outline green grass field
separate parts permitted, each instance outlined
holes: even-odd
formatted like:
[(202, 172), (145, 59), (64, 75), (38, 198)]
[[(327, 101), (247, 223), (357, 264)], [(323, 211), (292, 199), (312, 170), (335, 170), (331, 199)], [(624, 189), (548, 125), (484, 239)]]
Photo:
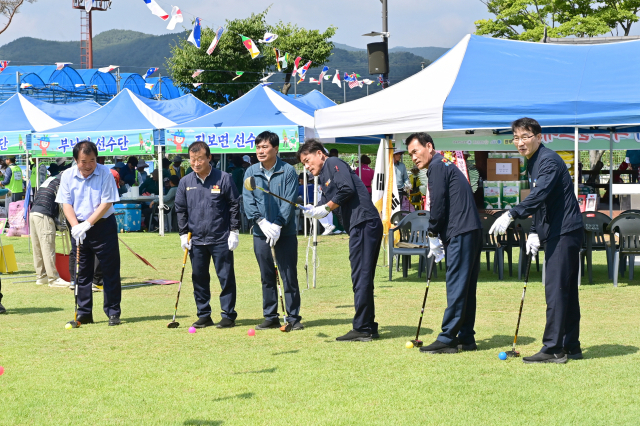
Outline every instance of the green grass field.
[[(498, 360), (498, 352), (510, 348), (523, 286), (515, 277), (501, 281), (483, 265), (478, 288), (477, 352), (452, 355), (428, 355), (404, 346), (415, 334), (425, 283), (413, 268), (406, 279), (396, 272), (392, 282), (387, 281), (388, 268), (379, 267), (376, 279), (376, 306), (381, 338), (371, 343), (339, 343), (334, 338), (350, 330), (353, 311), (347, 236), (320, 237), (318, 287), (307, 291), (304, 270), (306, 239), (300, 238), (298, 260), (304, 330), (285, 334), (276, 330), (258, 331), (255, 337), (247, 337), (247, 330), (262, 321), (260, 281), (250, 236), (242, 235), (235, 262), (238, 285), (237, 327), (226, 330), (211, 328), (188, 334), (188, 326), (197, 318), (188, 265), (178, 315), (180, 329), (165, 328), (173, 313), (177, 286), (141, 286), (122, 289), (122, 326), (109, 328), (102, 310), (102, 294), (95, 294), (94, 318), (99, 322), (73, 330), (64, 330), (65, 323), (73, 318), (73, 294), (68, 289), (52, 289), (2, 275), (3, 303), (9, 314), (0, 317), (0, 363), (6, 370), (0, 378), (0, 425), (341, 425), (452, 424), (485, 425), (611, 425), (640, 423), (639, 285), (624, 278), (617, 289), (607, 280), (604, 254), (595, 255), (595, 284), (581, 286), (582, 326), (581, 338), (585, 359), (561, 365), (524, 365), (520, 359)], [(140, 262), (121, 246), (123, 286), (138, 284), (149, 278), (179, 279), (182, 255), (177, 234), (162, 237), (148, 234), (124, 234), (123, 239), (158, 268), (157, 273)], [(518, 349), (526, 356), (540, 349), (545, 310), (541, 273), (533, 268), (522, 320)], [(438, 334), (446, 302), (443, 273), (431, 285), (423, 326), (422, 339), (429, 344)], [(21, 275), (34, 271), (25, 238), (3, 238), (3, 243), (15, 245)], [(211, 304), (215, 313), (220, 307), (216, 295)], [(211, 282), (215, 295), (220, 290), (216, 278)]]

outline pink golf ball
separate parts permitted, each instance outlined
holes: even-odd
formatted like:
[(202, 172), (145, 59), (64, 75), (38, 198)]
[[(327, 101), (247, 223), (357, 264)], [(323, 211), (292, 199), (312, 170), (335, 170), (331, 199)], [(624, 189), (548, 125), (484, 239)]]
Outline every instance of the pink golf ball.
[(4, 367), (0, 366), (0, 376), (4, 374)]
[(191, 326), (188, 330), (188, 332), (192, 334), (196, 333), (196, 328), (192, 326), (192, 328)]
[(247, 333), (249, 337), (250, 336), (254, 336), (255, 334), (255, 330), (253, 329), (249, 329)]

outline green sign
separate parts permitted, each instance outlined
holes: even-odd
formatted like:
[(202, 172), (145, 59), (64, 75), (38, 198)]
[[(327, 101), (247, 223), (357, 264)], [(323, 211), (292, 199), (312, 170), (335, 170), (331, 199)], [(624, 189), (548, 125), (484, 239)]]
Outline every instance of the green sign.
[(154, 155), (154, 145), (153, 132), (148, 130), (130, 130), (122, 132), (91, 132), (67, 134), (45, 133), (37, 133), (29, 135), (30, 143), (27, 144), (31, 155), (38, 158), (72, 157), (74, 146), (81, 141), (88, 140), (94, 142), (98, 148), (99, 156)]

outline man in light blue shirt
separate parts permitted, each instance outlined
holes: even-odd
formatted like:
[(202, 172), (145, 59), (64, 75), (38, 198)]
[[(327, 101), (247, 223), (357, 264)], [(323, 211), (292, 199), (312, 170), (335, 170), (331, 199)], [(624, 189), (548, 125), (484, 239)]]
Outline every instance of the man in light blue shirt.
[(397, 187), (399, 195), (402, 199), (410, 194), (411, 186), (406, 167), (402, 160), (402, 156), (405, 150), (400, 148), (396, 148), (393, 155), (394, 161), (394, 168)]
[(63, 210), (71, 228), (72, 240), (72, 248), (75, 253), (79, 244), (80, 248), (79, 263), (79, 272), (76, 277), (78, 312), (77, 321), (83, 324), (93, 323), (92, 308), (92, 284), (94, 272), (94, 261), (96, 256), (103, 270), (104, 313), (109, 317), (109, 326), (120, 325), (121, 278), (120, 273), (120, 260), (117, 227), (114, 212), (113, 203), (120, 200), (114, 178), (108, 167), (97, 163), (98, 150), (95, 144), (85, 140), (74, 146), (73, 155), (77, 164), (64, 172), (55, 202), (63, 204)]

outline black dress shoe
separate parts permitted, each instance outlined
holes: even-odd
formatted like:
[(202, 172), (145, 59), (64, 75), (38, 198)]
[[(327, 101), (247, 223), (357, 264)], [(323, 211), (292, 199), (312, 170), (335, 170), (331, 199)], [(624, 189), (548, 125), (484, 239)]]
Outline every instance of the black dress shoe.
[(302, 321), (295, 321), (292, 326), (292, 329), (295, 330), (302, 330), (304, 329), (304, 325), (300, 322)]
[(570, 359), (575, 360), (579, 360), (583, 359), (583, 356), (582, 351), (580, 347), (575, 348), (577, 349), (569, 350), (563, 347), (563, 351), (567, 354), (567, 358)]
[(120, 317), (116, 315), (113, 315), (109, 317), (109, 321), (108, 325), (111, 326), (116, 326), (121, 324), (121, 322)]
[(79, 315), (77, 316), (77, 320), (80, 324), (84, 325), (85, 324), (93, 324), (94, 322), (92, 315), (93, 314), (82, 314), (84, 315)]
[(222, 318), (220, 322), (215, 326), (218, 328), (233, 328), (235, 325), (235, 321), (227, 318)]
[(567, 354), (563, 351), (557, 354), (548, 354), (541, 351), (530, 357), (524, 357), (523, 362), (528, 364), (541, 363), (562, 363), (562, 364), (566, 363), (568, 359)]
[(256, 327), (256, 329), (261, 330), (272, 329), (281, 327), (281, 324), (278, 318), (277, 318), (273, 320), (266, 319), (260, 324)]
[(0, 314), (6, 314), (7, 310), (6, 312), (6, 308), (4, 308), (4, 307), (0, 302)]
[(336, 337), (336, 341), (349, 341), (368, 342), (372, 341), (372, 334), (367, 332), (359, 332), (353, 329), (346, 334), (337, 338)]
[(429, 345), (421, 347), (420, 350), (421, 352), (433, 354), (453, 354), (458, 353), (458, 349), (457, 345), (453, 346), (448, 345), (438, 340)]
[(192, 325), (193, 327), (198, 329), (200, 328), (204, 328), (212, 326), (216, 325), (215, 324), (212, 320), (210, 316), (200, 318), (195, 322)]
[(474, 341), (474, 343), (468, 344), (461, 344), (460, 346), (460, 350), (463, 351), (476, 351), (477, 349), (477, 345)]

